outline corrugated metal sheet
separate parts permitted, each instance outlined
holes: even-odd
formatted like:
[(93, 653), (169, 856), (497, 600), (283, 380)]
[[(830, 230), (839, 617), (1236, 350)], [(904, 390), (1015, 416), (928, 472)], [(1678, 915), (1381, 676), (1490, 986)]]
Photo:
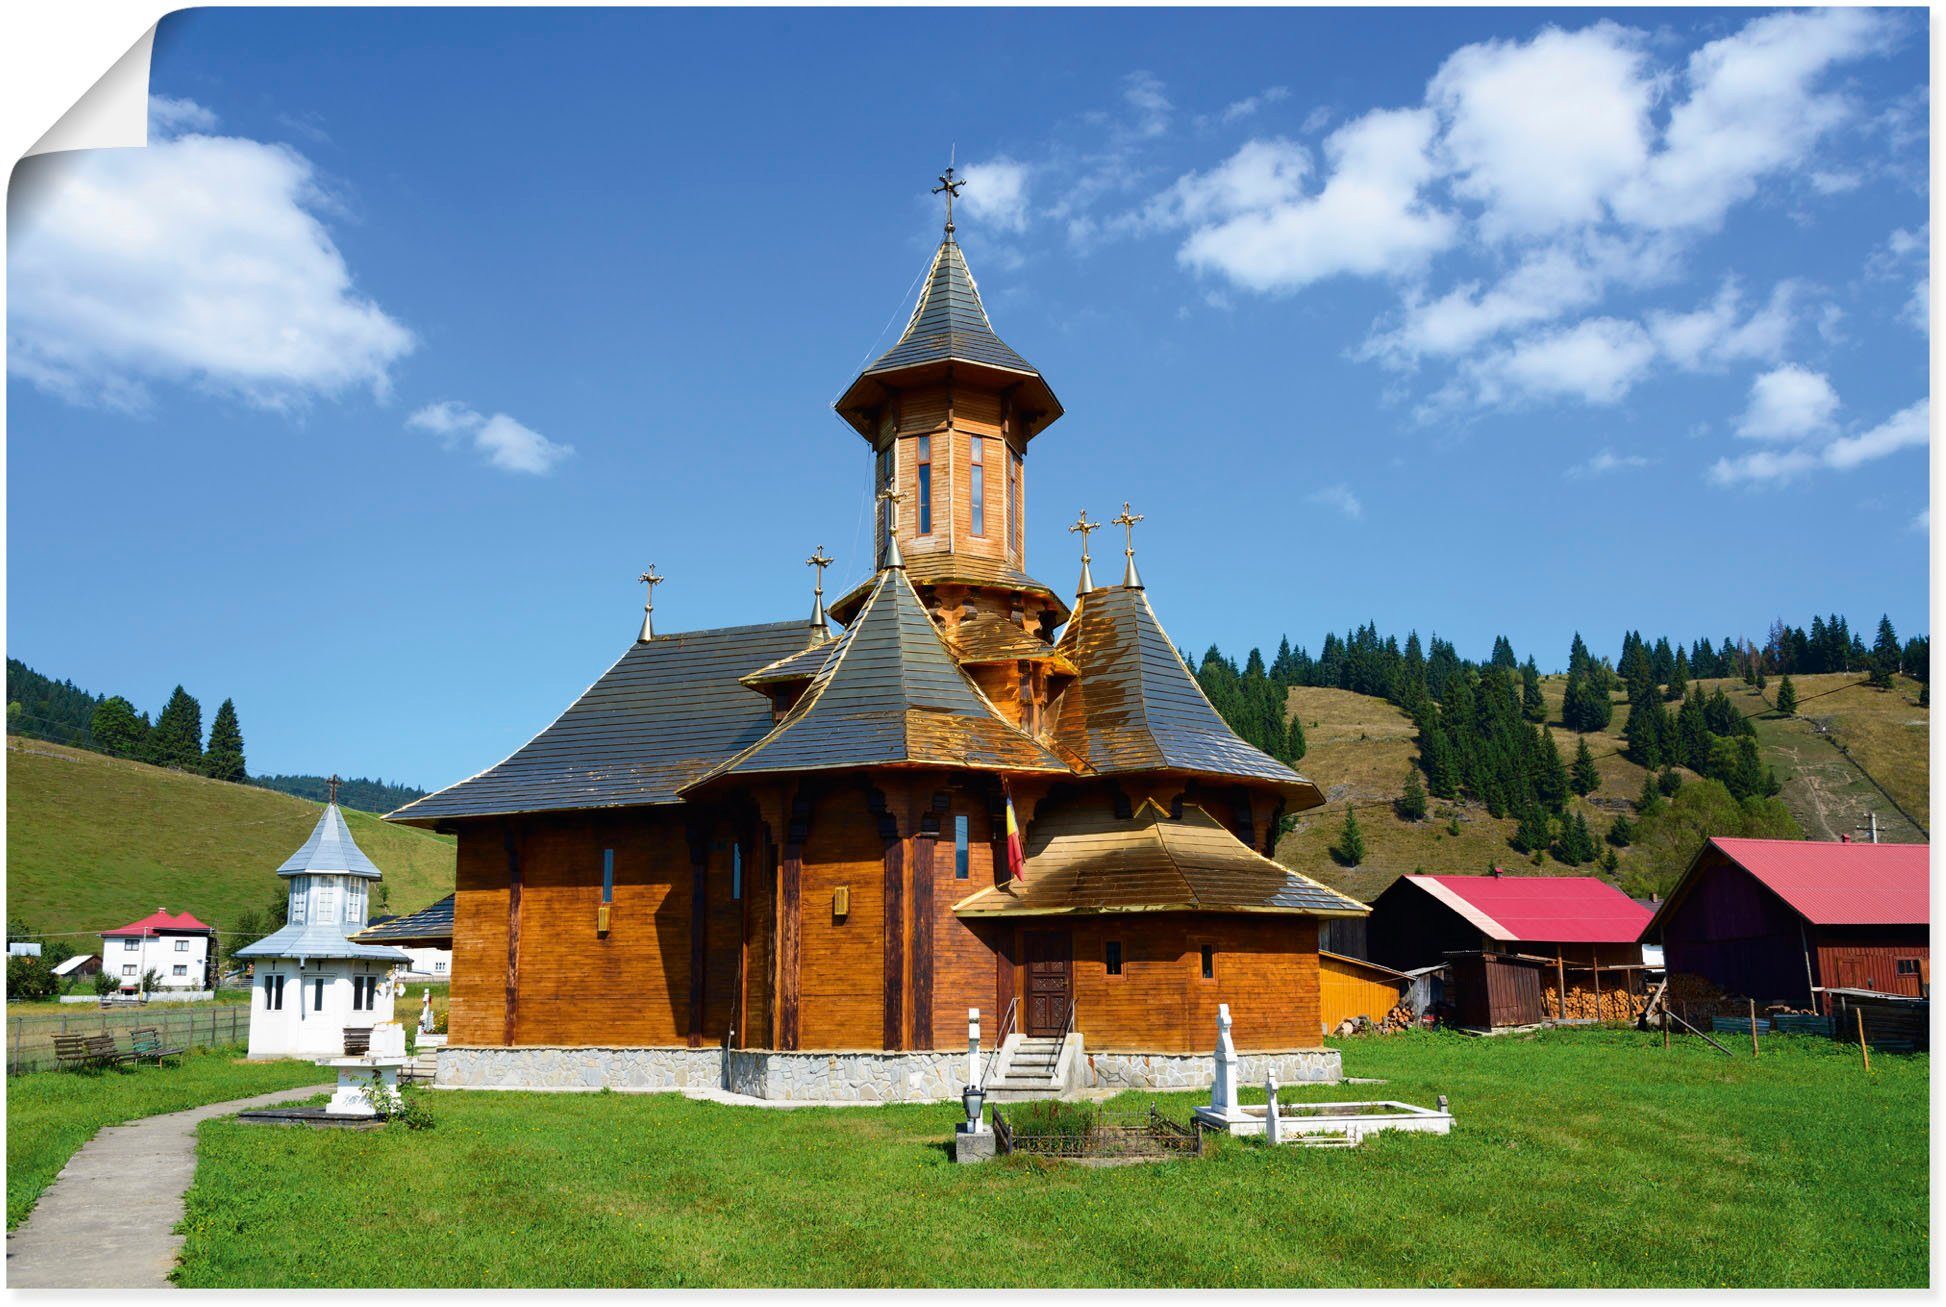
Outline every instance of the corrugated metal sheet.
[(351, 937), (354, 943), (379, 943), (417, 947), (450, 947), (453, 936), (455, 895), (451, 894), (418, 911), (369, 926)]
[(1080, 679), (1064, 691), (1055, 708), (1053, 734), (1058, 745), (1080, 759), (1092, 771), (1104, 775), (1165, 770), (1270, 783), (1285, 789), (1295, 811), (1317, 806), (1324, 798), (1312, 782), (1238, 738), (1208, 701), (1155, 616), (1142, 588), (1104, 587), (1086, 594), (1056, 647), (1079, 669)]
[(1185, 805), (1176, 819), (1150, 799), (1125, 820), (1099, 808), (1078, 805), (1037, 818), (1028, 834), (1024, 878), (978, 892), (954, 907), (961, 917), (1015, 916), (1151, 911), (1272, 912), (1319, 916), (1358, 916), (1368, 912), (1366, 906), (1252, 851), (1198, 805)]
[(954, 662), (927, 611), (900, 569), (882, 571), (873, 595), (791, 713), (763, 738), (685, 789), (726, 777), (889, 764), (967, 767), (1002, 771), (1069, 772), (1069, 768), (1033, 738), (1006, 722)]
[(1461, 915), (1490, 937), (1503, 942), (1526, 941), (1556, 943), (1635, 943), (1652, 917), (1648, 910), (1611, 885), (1590, 876), (1413, 876), (1402, 877)]
[(381, 878), (382, 872), (356, 844), (338, 806), (331, 802), (326, 807), (308, 840), (278, 868), (277, 875), (288, 877), (304, 874), (347, 874), (374, 880)]
[(170, 932), (194, 932), (213, 933), (213, 929), (189, 913), (172, 914), (159, 908), (155, 913), (115, 930), (101, 932), (103, 937), (146, 936)]
[(234, 952), (235, 958), (310, 958), (347, 959), (397, 963), (410, 961), (410, 957), (401, 948), (355, 943), (346, 935), (341, 920), (333, 923), (313, 922), (301, 925), (286, 925), (270, 935)]
[(389, 819), (428, 826), (454, 817), (676, 803), (681, 787), (764, 736), (772, 727), (770, 703), (738, 681), (753, 670), (807, 648), (818, 634), (807, 622), (797, 621), (662, 635), (634, 645), (551, 725), (506, 760), (476, 776), (400, 808)]
[(1077, 671), (1068, 659), (1051, 645), (1011, 621), (992, 613), (982, 612), (958, 622), (947, 635), (947, 644), (960, 664), (1030, 661), (1046, 662), (1058, 672), (1073, 676)]
[[(904, 558), (907, 579), (915, 586), (966, 585), (1017, 592), (1033, 598), (1037, 607), (1055, 612), (1054, 626), (1065, 622), (1071, 613), (1068, 607), (1049, 587), (1002, 560), (953, 552), (914, 553)], [(850, 622), (875, 587), (878, 578), (874, 575), (853, 588), (830, 607), (831, 616), (841, 622)]]
[(1764, 884), (1810, 922), (1819, 925), (1901, 925), (1930, 923), (1929, 844), (1869, 844), (1735, 838), (1716, 838), (1710, 842)]
[(826, 660), (834, 653), (839, 641), (826, 639), (801, 652), (794, 653), (764, 666), (740, 678), (741, 683), (754, 688), (813, 679)]

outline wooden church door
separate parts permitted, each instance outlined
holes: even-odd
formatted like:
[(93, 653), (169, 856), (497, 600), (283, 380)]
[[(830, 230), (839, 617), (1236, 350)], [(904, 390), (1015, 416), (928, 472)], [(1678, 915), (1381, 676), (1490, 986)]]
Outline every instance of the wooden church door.
[(1072, 990), (1072, 958), (1071, 937), (1067, 931), (1051, 932), (1035, 931), (1025, 933), (1024, 946), (1026, 994), (1023, 1030), (1027, 1036), (1058, 1036), (1064, 1031)]

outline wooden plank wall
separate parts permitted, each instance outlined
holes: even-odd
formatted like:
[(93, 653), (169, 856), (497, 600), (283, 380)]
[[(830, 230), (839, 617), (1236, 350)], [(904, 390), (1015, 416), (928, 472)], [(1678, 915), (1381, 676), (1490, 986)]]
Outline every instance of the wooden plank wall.
[[(804, 856), (800, 902), (799, 1047), (809, 1049), (873, 1049), (883, 1047), (884, 941), (884, 848), (876, 821), (857, 788), (845, 787), (821, 796), (814, 805)], [(832, 914), (834, 893), (841, 885), (849, 888), (849, 913), (841, 921)]]
[[(1281, 916), (1227, 916), (1163, 913), (1110, 918), (1077, 918), (1073, 921), (1076, 1022), (1091, 1049), (1109, 1050), (1200, 1051), (1215, 1045), (1217, 1004), (1230, 1004), (1233, 1041), (1240, 1050), (1269, 1050), (1319, 1047), (1321, 1042), (1320, 989), (1315, 920)], [(1117, 938), (1123, 943), (1123, 976), (1106, 975), (1105, 942)], [(1215, 947), (1215, 979), (1202, 979), (1200, 945), (1207, 940)]]
[[(1004, 856), (998, 856), (990, 814), (983, 798), (975, 792), (957, 788), (950, 792), (950, 807), (942, 814), (932, 876), (933, 921), (932, 1042), (926, 1046), (952, 1048), (964, 1045), (967, 1009), (978, 1006), (983, 1012), (983, 1028), (996, 1031), (1006, 1005), (995, 1006), (995, 953), (989, 938), (952, 913), (954, 904), (980, 890), (995, 885), (996, 874), (1004, 876)], [(966, 815), (969, 825), (969, 875), (964, 881), (955, 877), (954, 817)]]
[(1323, 1031), (1327, 1034), (1344, 1020), (1364, 1016), (1378, 1023), (1399, 1002), (1403, 983), (1391, 980), (1384, 973), (1350, 959), (1328, 956), (1320, 956), (1320, 1018)]

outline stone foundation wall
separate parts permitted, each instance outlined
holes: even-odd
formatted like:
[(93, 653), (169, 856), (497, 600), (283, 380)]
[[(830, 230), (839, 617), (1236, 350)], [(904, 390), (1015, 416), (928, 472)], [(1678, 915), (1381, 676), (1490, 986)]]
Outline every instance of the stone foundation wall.
[[(952, 1051), (875, 1051), (793, 1052), (676, 1047), (506, 1047), (450, 1046), (439, 1050), (434, 1084), (439, 1088), (591, 1091), (603, 1088), (640, 1092), (711, 1088), (777, 1101), (920, 1102), (957, 1100), (965, 1080), (966, 1054)], [(1080, 1073), (1069, 1082), (1083, 1088), (1193, 1090), (1209, 1088), (1215, 1076), (1211, 1054), (1092, 1052), (1082, 1049)], [(1342, 1078), (1341, 1059), (1334, 1049), (1239, 1054), (1239, 1081), (1258, 1085), (1273, 1073), (1282, 1084), (1334, 1082)]]
[(940, 1051), (790, 1052), (677, 1047), (505, 1047), (449, 1046), (439, 1051), (434, 1084), (442, 1088), (592, 1091), (602, 1088), (639, 1092), (710, 1088), (778, 1101), (911, 1102), (957, 1100), (964, 1080), (966, 1054)]
[[(1090, 1051), (1086, 1053), (1081, 1083), (1088, 1088), (1132, 1088), (1162, 1090), (1208, 1089), (1214, 1081), (1214, 1054), (1103, 1052)], [(1262, 1084), (1273, 1073), (1281, 1084), (1337, 1082), (1343, 1078), (1340, 1053), (1334, 1049), (1309, 1049), (1238, 1054), (1238, 1079), (1241, 1084)]]

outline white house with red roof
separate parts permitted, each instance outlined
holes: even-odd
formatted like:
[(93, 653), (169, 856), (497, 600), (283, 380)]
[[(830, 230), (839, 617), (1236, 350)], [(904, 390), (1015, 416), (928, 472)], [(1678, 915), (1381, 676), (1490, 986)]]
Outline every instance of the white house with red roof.
[(1827, 995), (1836, 991), (1929, 997), (1929, 845), (1715, 838), (1708, 840), (1647, 927), (1644, 938), (1662, 941), (1669, 973), (1700, 975), (1728, 993), (1764, 1002), (1828, 1009)]
[(197, 992), (213, 990), (212, 964), (215, 948), (215, 930), (187, 912), (173, 914), (160, 907), (155, 912), (139, 920), (102, 934), (101, 969), (116, 979), (122, 992), (129, 993), (140, 991), (144, 975), (154, 972), (154, 991)]

